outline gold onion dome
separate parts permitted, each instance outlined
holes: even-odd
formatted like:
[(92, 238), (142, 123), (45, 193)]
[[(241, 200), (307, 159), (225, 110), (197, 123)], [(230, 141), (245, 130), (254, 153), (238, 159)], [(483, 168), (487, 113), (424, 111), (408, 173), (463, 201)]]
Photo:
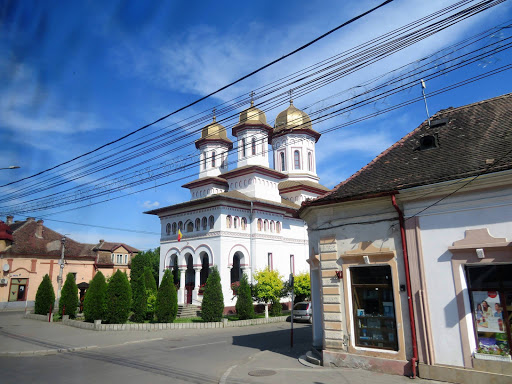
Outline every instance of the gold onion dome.
[(293, 101), (291, 99), (290, 105), (287, 109), (279, 113), (275, 121), (274, 133), (292, 129), (308, 130), (312, 130), (312, 123), (310, 118), (308, 114), (298, 109), (293, 105)]
[(252, 124), (250, 123), (261, 124), (267, 124), (266, 116), (264, 112), (254, 106), (254, 103), (251, 99), (251, 106), (247, 109), (241, 112), (239, 116), (239, 123), (237, 124), (247, 123)]
[(227, 135), (225, 127), (220, 124), (216, 122), (216, 118), (214, 116), (213, 121), (214, 122), (206, 126), (202, 129), (202, 132), (201, 139), (221, 139), (226, 141), (230, 141), (227, 137)]

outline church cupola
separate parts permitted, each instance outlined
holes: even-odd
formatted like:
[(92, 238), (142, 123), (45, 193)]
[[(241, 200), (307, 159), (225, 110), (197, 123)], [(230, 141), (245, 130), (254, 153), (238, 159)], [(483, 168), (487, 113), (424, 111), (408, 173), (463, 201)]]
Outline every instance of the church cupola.
[(201, 138), (195, 142), (196, 148), (200, 149), (200, 155), (199, 178), (220, 175), (228, 170), (228, 152), (233, 146), (232, 141), (227, 137), (226, 130), (222, 125), (216, 122), (215, 111), (214, 109), (213, 118), (213, 122), (203, 128)]
[(254, 106), (254, 102), (251, 98), (251, 103), (250, 107), (240, 113), (239, 118), (239, 122), (232, 128), (232, 133), (237, 139), (238, 150), (237, 153), (237, 167), (249, 165), (257, 165), (269, 167), (268, 151), (269, 136), (272, 131), (272, 127), (267, 124), (265, 113)]
[(290, 100), (290, 106), (285, 110), (278, 114), (272, 134), (272, 147), (274, 151), (274, 167), (275, 169), (288, 175), (288, 179), (293, 180), (308, 180), (317, 182), (319, 179), (316, 172), (315, 148), (315, 144), (322, 135), (313, 129), (310, 117), (304, 112), (300, 110), (293, 105), (293, 100)]

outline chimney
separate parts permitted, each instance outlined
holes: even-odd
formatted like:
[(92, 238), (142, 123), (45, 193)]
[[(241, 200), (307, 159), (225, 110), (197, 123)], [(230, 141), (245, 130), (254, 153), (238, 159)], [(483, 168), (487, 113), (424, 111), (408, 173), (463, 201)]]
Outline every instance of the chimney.
[(6, 224), (9, 225), (13, 224), (13, 217), (14, 216), (11, 215), (7, 216), (6, 220)]
[(43, 225), (44, 221), (43, 220), (39, 220), (38, 219), (37, 224), (35, 235), (38, 238), (43, 238)]
[(103, 243), (104, 241), (104, 239), (100, 239), (99, 242), (99, 243)]
[(33, 217), (29, 217), (25, 220), (28, 222), (36, 221), (35, 220), (35, 218)]

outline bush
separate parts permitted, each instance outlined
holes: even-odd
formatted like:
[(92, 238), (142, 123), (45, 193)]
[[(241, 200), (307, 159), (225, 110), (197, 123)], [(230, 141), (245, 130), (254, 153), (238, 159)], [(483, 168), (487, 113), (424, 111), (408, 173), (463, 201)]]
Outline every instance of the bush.
[[(147, 299), (147, 303), (146, 318), (148, 320), (153, 321), (155, 314), (156, 307), (157, 295), (156, 293), (149, 290), (146, 290)], [(177, 305), (177, 299), (176, 301), (176, 307)], [(176, 308), (176, 312), (177, 314), (177, 310)]]
[(174, 321), (176, 317), (178, 308), (177, 299), (177, 293), (174, 285), (173, 278), (171, 271), (167, 269), (164, 274), (157, 294), (155, 314), (158, 322), (165, 323)]
[(150, 290), (156, 293), (157, 291), (157, 285), (152, 270), (148, 267), (144, 267), (144, 272), (145, 286), (147, 290)]
[(107, 286), (106, 281), (104, 276), (101, 272), (97, 272), (94, 277), (90, 283), (89, 287), (86, 292), (84, 299), (84, 307), (83, 309), (85, 321), (89, 322), (93, 322), (95, 320), (102, 320), (105, 318), (106, 304), (106, 290)]
[(68, 315), (72, 318), (74, 318), (76, 314), (78, 303), (78, 287), (77, 287), (74, 275), (71, 273), (67, 273), (66, 280), (62, 288), (61, 295), (59, 302), (59, 308), (58, 312), (61, 317), (63, 314), (63, 309), (65, 305), (65, 310), (64, 314)]
[(133, 303), (132, 308), (133, 310), (132, 321), (140, 323), (144, 321), (146, 317), (147, 307), (147, 295), (145, 283), (145, 279), (142, 277), (136, 281), (132, 282), (133, 292), (132, 290), (133, 298)]
[(243, 274), (242, 278), (238, 287), (237, 293), (236, 312), (240, 320), (251, 319), (255, 317), (253, 302), (251, 292), (251, 288), (247, 281), (248, 279), (246, 274)]
[(43, 279), (39, 286), (36, 294), (35, 303), (35, 313), (45, 315), (49, 313), (51, 307), (53, 307), (55, 300), (55, 295), (53, 286), (48, 274), (46, 274)]
[(108, 323), (115, 324), (120, 324), (125, 323), (128, 319), (132, 302), (132, 294), (130, 284), (126, 275), (126, 274), (118, 270), (112, 277), (106, 289), (106, 308), (105, 319)]
[(211, 272), (207, 279), (204, 290), (201, 311), (201, 316), (204, 322), (217, 322), (221, 320), (224, 309), (224, 302), (220, 277), (219, 273), (216, 267), (213, 267)]
[(282, 314), (282, 308), (281, 304), (278, 299), (277, 301), (272, 301), (272, 304), (270, 310), (270, 316), (281, 316)]

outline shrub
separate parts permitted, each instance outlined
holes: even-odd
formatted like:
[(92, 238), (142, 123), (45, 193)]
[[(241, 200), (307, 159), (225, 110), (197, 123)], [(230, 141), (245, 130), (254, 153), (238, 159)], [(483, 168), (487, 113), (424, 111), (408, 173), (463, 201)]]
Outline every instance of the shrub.
[[(154, 319), (156, 307), (157, 295), (156, 293), (146, 289), (147, 301), (146, 319), (151, 321)], [(176, 306), (177, 304), (177, 299), (176, 301)], [(176, 308), (176, 312), (177, 314), (177, 310)]]
[(62, 288), (61, 295), (59, 302), (59, 308), (58, 312), (61, 317), (63, 314), (63, 309), (65, 305), (65, 310), (64, 314), (68, 315), (72, 318), (74, 318), (76, 314), (78, 303), (78, 287), (77, 287), (74, 275), (71, 273), (67, 273), (66, 280)]
[(129, 316), (131, 306), (132, 296), (131, 288), (126, 274), (118, 270), (112, 277), (106, 289), (106, 307), (105, 320), (109, 323), (118, 324), (126, 322)]
[(51, 307), (53, 307), (55, 300), (55, 295), (53, 286), (48, 274), (46, 274), (43, 279), (39, 286), (36, 294), (35, 303), (35, 313), (45, 315), (49, 313)]
[(144, 272), (145, 286), (147, 290), (150, 290), (156, 293), (157, 291), (157, 285), (152, 270), (148, 267), (144, 267)]
[(246, 274), (243, 274), (242, 278), (238, 287), (237, 293), (236, 312), (240, 320), (251, 319), (255, 317), (252, 297), (251, 292), (251, 288), (247, 281), (248, 279)]
[(270, 310), (270, 316), (281, 316), (282, 312), (282, 308), (281, 304), (279, 300), (275, 301), (272, 301), (272, 304)]
[(106, 290), (107, 286), (106, 281), (104, 276), (101, 272), (97, 272), (94, 277), (90, 283), (89, 287), (86, 292), (84, 299), (84, 307), (83, 309), (85, 321), (89, 322), (93, 322), (95, 320), (102, 320), (105, 318), (106, 304)]
[(156, 307), (155, 311), (156, 317), (158, 322), (173, 322), (176, 317), (178, 308), (177, 299), (177, 293), (174, 285), (172, 273), (168, 270), (166, 270), (163, 276), (162, 281), (158, 290), (156, 301)]
[(211, 272), (207, 279), (204, 290), (201, 311), (201, 316), (204, 322), (215, 322), (221, 320), (224, 309), (224, 302), (220, 277), (219, 273), (216, 267), (213, 267)]
[(132, 321), (142, 323), (146, 317), (147, 305), (147, 295), (145, 283), (145, 279), (142, 277), (136, 281), (132, 283), (133, 291), (132, 290), (133, 298), (132, 310), (133, 309)]

